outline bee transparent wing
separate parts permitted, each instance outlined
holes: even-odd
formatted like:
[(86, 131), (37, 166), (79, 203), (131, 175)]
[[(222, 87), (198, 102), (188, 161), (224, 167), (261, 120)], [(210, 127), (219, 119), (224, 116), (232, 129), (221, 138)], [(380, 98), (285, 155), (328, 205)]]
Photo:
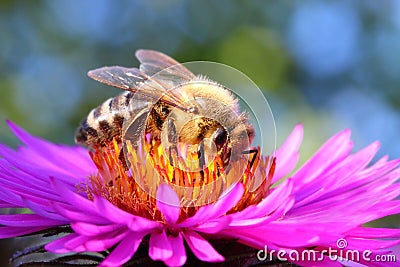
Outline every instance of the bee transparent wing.
[(102, 83), (125, 90), (132, 91), (136, 91), (141, 84), (148, 80), (148, 76), (136, 68), (126, 68), (118, 66), (112, 66), (108, 67), (104, 67), (88, 71), (88, 76), (93, 79)]
[(132, 92), (150, 97), (154, 100), (154, 104), (158, 99), (172, 106), (180, 108), (184, 110), (185, 97), (181, 95), (179, 91), (171, 89), (183, 82), (191, 79), (196, 76), (186, 68), (173, 59), (159, 52), (148, 50), (137, 50), (136, 55), (141, 64), (140, 69), (134, 68), (128, 68), (117, 66), (104, 67), (92, 70), (88, 72), (88, 76), (95, 80), (108, 85)]
[(141, 63), (140, 70), (149, 76), (155, 76), (154, 78), (158, 80), (173, 82), (178, 83), (181, 81), (187, 81), (195, 78), (195, 75), (184, 66), (170, 57), (160, 52), (152, 50), (137, 50), (135, 55)]
[(136, 68), (128, 68), (117, 66), (111, 66), (109, 67), (104, 67), (92, 70), (88, 72), (88, 76), (93, 79), (102, 83), (125, 90), (144, 95), (148, 96), (157, 101), (159, 99), (164, 96), (165, 101), (167, 101), (174, 106), (177, 104), (172, 104), (172, 102), (176, 102), (179, 100), (179, 96), (173, 95), (173, 93), (168, 91), (168, 89), (166, 85), (155, 80), (150, 77)]

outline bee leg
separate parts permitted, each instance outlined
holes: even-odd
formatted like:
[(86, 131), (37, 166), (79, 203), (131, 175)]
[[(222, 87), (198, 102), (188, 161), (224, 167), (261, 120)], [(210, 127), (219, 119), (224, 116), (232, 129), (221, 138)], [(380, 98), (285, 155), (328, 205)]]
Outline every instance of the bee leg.
[(243, 151), (242, 150), (242, 154), (245, 154), (252, 155), (252, 157), (250, 161), (250, 169), (252, 168), (256, 159), (258, 155), (259, 150), (254, 148), (252, 149), (247, 150)]
[(175, 121), (171, 118), (169, 116), (168, 121), (168, 141), (176, 146), (178, 141), (178, 137), (176, 128), (175, 123)]
[(174, 162), (173, 151), (175, 151), (175, 155), (177, 156), (178, 155), (177, 144), (178, 141), (176, 128), (174, 120), (172, 118), (168, 118), (168, 122), (167, 120), (168, 126), (168, 142), (170, 143), (169, 150), (169, 158), (170, 164), (174, 166)]
[(122, 147), (118, 156), (119, 159), (124, 169), (124, 170), (128, 170), (129, 168), (129, 167), (126, 161), (124, 150), (124, 148)]
[(206, 165), (205, 160), (205, 159), (204, 142), (200, 142), (200, 144), (199, 144), (197, 153), (199, 162), (199, 166), (201, 170), (203, 170), (205, 165)]
[(203, 141), (199, 143), (197, 154), (198, 156), (199, 164), (201, 179), (202, 183), (204, 180), (204, 168), (206, 164), (205, 161), (205, 154), (204, 145), (204, 141)]
[(175, 159), (178, 154), (177, 148), (176, 145), (170, 145), (168, 149), (169, 161), (172, 166), (175, 166), (174, 162), (174, 158), (175, 156)]

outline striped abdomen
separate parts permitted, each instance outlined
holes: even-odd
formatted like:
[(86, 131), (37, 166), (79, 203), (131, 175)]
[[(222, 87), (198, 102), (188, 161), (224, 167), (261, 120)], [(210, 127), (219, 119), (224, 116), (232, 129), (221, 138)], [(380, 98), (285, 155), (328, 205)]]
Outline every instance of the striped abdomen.
[(86, 118), (83, 119), (75, 134), (75, 142), (93, 147), (100, 146), (104, 146), (115, 138), (120, 139), (122, 128), (124, 121), (131, 113), (127, 111), (134, 93), (127, 91), (107, 100), (99, 106), (91, 111)]

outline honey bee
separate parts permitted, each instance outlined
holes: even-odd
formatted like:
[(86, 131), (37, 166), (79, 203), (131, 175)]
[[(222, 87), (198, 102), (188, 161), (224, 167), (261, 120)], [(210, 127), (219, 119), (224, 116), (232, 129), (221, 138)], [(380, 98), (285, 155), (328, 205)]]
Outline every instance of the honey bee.
[(167, 143), (171, 154), (180, 143), (196, 147), (200, 166), (205, 166), (207, 151), (213, 150), (222, 160), (225, 167), (232, 160), (236, 160), (243, 154), (258, 153), (250, 147), (254, 137), (254, 128), (249, 122), (248, 115), (240, 110), (237, 98), (227, 88), (202, 76), (195, 75), (184, 66), (168, 56), (160, 52), (149, 50), (138, 50), (135, 54), (140, 63), (140, 68), (126, 68), (118, 66), (104, 67), (88, 71), (88, 77), (103, 83), (126, 91), (108, 100), (91, 111), (78, 128), (75, 137), (76, 143), (84, 144), (94, 149), (109, 144), (114, 139), (121, 141), (122, 136), (128, 134), (133, 140), (139, 139), (141, 134), (151, 134), (152, 138)]

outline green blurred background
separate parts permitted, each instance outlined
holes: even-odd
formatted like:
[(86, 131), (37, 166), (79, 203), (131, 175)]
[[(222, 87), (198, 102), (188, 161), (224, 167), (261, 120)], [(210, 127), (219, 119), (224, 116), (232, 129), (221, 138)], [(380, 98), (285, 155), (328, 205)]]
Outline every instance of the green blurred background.
[[(55, 142), (73, 144), (74, 130), (89, 110), (120, 91), (90, 80), (86, 75), (88, 70), (107, 65), (138, 66), (133, 52), (140, 48), (154, 49), (167, 53), (181, 62), (196, 60), (209, 60), (228, 64), (240, 70), (256, 82), (262, 89), (270, 104), (276, 120), (279, 145), (297, 122), (305, 125), (305, 137), (302, 152), (302, 162), (325, 140), (338, 131), (348, 127), (352, 130), (356, 148), (360, 148), (378, 139), (382, 144), (379, 156), (387, 154), (392, 158), (400, 156), (400, 1), (349, 0), (329, 1), (233, 1), (229, 0), (201, 1), (162, 0), (154, 1), (130, 1), (90, 0), (82, 1), (43, 1), (0, 1), (0, 121), (11, 119), (32, 133)], [(15, 146), (17, 142), (3, 122), (0, 126), (0, 142)], [(15, 242), (1, 242), (0, 247), (4, 259), (8, 258)], [(387, 226), (399, 225), (397, 219), (393, 218), (380, 223)], [(6, 266), (5, 259), (0, 265)]]

